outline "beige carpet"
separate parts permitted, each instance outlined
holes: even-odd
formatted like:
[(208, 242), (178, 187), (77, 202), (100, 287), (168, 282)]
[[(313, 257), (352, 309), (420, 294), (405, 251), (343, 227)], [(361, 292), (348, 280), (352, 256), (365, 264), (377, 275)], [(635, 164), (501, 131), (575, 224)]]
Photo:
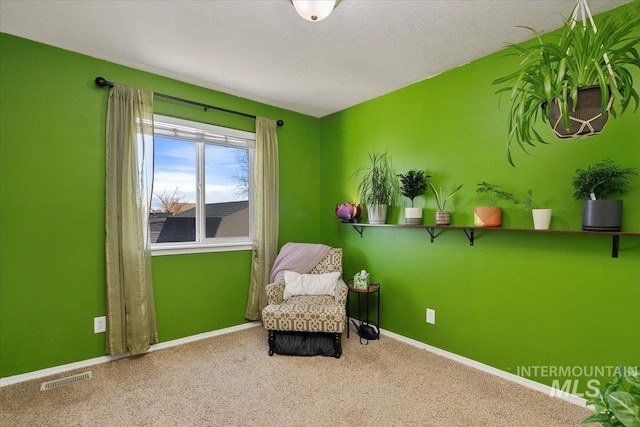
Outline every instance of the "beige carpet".
[(94, 378), (47, 391), (39, 391), (41, 381), (69, 376), (69, 373), (0, 388), (0, 425), (5, 426), (448, 426), (545, 426), (578, 426), (583, 418), (590, 414), (588, 410), (465, 366), (387, 337), (361, 346), (357, 337), (343, 340), (344, 352), (342, 358), (314, 357), (268, 356), (266, 332), (259, 326), (245, 330), (155, 352), (136, 358), (118, 360), (72, 372), (93, 371)]

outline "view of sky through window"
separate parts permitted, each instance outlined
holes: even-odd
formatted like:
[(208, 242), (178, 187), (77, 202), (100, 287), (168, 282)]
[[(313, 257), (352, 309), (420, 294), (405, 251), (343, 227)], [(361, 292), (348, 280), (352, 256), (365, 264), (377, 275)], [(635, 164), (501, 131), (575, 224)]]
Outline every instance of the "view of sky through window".
[[(169, 194), (176, 193), (183, 203), (196, 203), (196, 142), (157, 136), (154, 139), (154, 176), (152, 210), (161, 210), (161, 201), (156, 195), (164, 193)], [(205, 144), (205, 203), (217, 203), (235, 201), (248, 200), (247, 186), (248, 172), (248, 151), (244, 149)]]

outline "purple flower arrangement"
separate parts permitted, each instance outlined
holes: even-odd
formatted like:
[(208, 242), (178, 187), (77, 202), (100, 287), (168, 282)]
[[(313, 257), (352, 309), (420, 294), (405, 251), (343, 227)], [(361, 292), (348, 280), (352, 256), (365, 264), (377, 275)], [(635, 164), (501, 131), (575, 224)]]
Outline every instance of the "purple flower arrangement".
[(343, 223), (355, 223), (360, 218), (362, 213), (360, 205), (356, 205), (349, 202), (344, 202), (346, 203), (337, 204), (335, 209), (335, 213), (336, 217), (341, 219)]

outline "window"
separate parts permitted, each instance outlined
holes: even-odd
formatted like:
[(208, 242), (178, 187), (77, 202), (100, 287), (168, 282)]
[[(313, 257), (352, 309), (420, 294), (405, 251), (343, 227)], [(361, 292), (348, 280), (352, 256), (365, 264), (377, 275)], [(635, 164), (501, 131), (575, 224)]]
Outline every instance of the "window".
[(252, 171), (256, 134), (158, 115), (154, 115), (154, 160), (153, 193), (150, 216), (151, 246), (153, 255), (176, 253), (205, 252), (220, 250), (241, 250), (252, 249)]

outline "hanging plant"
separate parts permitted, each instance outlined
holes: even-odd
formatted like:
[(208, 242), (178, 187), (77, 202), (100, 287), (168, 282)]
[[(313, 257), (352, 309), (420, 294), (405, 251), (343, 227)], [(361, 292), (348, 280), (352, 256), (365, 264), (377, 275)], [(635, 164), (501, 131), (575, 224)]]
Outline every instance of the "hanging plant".
[[(532, 147), (539, 143), (547, 143), (535, 126), (539, 119), (550, 124), (558, 137), (580, 137), (597, 134), (604, 126), (610, 112), (613, 117), (617, 116), (613, 101), (618, 101), (621, 108), (620, 114), (624, 113), (633, 101), (636, 111), (640, 97), (635, 89), (631, 70), (636, 67), (640, 68), (640, 57), (636, 47), (640, 42), (640, 36), (632, 34), (640, 25), (640, 4), (636, 3), (634, 9), (618, 20), (607, 15), (596, 28), (586, 5), (586, 0), (579, 0), (570, 19), (564, 21), (564, 25), (559, 35), (551, 35), (544, 40), (535, 30), (528, 28), (536, 35), (537, 43), (528, 47), (511, 44), (512, 54), (522, 58), (520, 69), (492, 83), (505, 86), (495, 92), (509, 94), (510, 105), (507, 123), (508, 131), (507, 153), (508, 161), (515, 167), (510, 149), (514, 142), (527, 153), (527, 146)], [(596, 102), (596, 112), (589, 117), (580, 117), (577, 113), (581, 100), (592, 96), (583, 91), (590, 87)], [(577, 16), (581, 9), (584, 18), (582, 23), (578, 23)]]

